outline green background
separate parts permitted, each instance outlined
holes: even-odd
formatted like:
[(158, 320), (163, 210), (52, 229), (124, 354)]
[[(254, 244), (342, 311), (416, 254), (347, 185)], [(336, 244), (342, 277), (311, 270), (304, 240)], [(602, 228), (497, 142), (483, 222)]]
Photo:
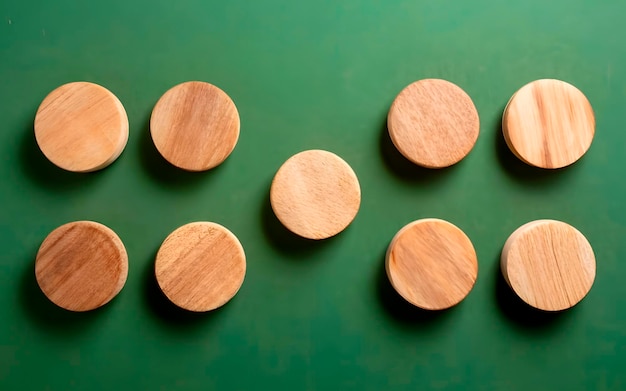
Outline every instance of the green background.
[[(434, 1), (333, 0), (193, 1), (3, 1), (0, 6), (0, 390), (167, 390), (172, 389), (267, 390), (414, 390), (418, 389), (475, 390), (626, 390), (626, 215), (624, 174), (626, 86), (626, 2), (619, 0)], [(519, 304), (499, 275), (499, 253), (508, 235), (525, 222), (541, 218), (561, 219), (575, 226), (589, 238), (597, 256), (597, 279), (588, 297), (572, 310), (556, 315), (534, 312)], [(130, 138), (121, 158), (103, 171), (85, 175), (63, 172), (44, 159), (33, 139), (33, 118), (45, 94), (65, 82), (89, 80), (109, 88), (124, 103), (130, 122)], [(474, 243), (479, 259), (479, 281), (465, 301), (450, 311), (429, 314), (409, 307), (391, 289), (383, 272), (383, 255), (392, 236), (406, 223), (422, 217), (443, 217), (463, 229)], [(499, 124), (505, 103), (519, 87), (538, 78), (561, 78), (579, 87), (591, 101), (597, 117), (597, 133), (589, 153), (572, 167), (557, 171), (532, 170), (515, 159), (503, 142)], [(114, 229), (126, 245), (130, 261), (127, 285), (109, 305), (89, 313), (68, 313), (52, 305), (39, 290), (34, 277), (34, 255), (45, 236), (62, 223), (86, 219), (98, 221)], [(228, 305), (213, 313), (194, 315), (177, 310), (163, 299), (153, 280), (153, 259), (162, 240), (179, 225), (202, 219), (223, 224), (239, 237), (247, 253), (248, 271), (241, 291)], [(431, 77), (447, 79), (463, 87), (474, 100), (481, 118), (481, 133), (473, 152), (457, 166), (439, 171), (414, 168), (393, 149), (385, 130), (386, 113), (395, 95), (411, 81)], [(358, 174), (363, 194), (360, 212), (350, 228), (325, 242), (307, 242), (287, 233), (274, 218), (268, 203), (269, 182), (280, 165), (297, 151), (322, 148), (341, 155)], [(168, 166), (150, 142), (148, 123), (152, 107), (168, 88), (187, 80), (206, 80), (224, 89), (238, 105), (242, 125), (239, 143), (224, 165), (205, 173), (185, 173)]]

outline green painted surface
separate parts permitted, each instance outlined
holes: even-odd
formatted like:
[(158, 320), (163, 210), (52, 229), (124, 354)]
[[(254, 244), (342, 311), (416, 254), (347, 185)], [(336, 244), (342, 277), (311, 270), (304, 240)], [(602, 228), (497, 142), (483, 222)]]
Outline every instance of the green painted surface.
[[(626, 390), (626, 189), (624, 167), (626, 89), (625, 2), (619, 0), (435, 1), (328, 0), (308, 1), (120, 1), (92, 2), (7, 0), (0, 8), (0, 390), (216, 389), (221, 390), (419, 390)], [(597, 283), (582, 304), (556, 317), (526, 310), (514, 300), (499, 276), (498, 254), (507, 236), (520, 225), (536, 218), (562, 219), (582, 230), (594, 247), (598, 262)], [(391, 292), (383, 273), (383, 254), (391, 238), (404, 224), (421, 217), (443, 217), (462, 228), (474, 242), (479, 258), (479, 278), (473, 291), (459, 307), (441, 314), (416, 313)], [(34, 143), (32, 125), (37, 106), (48, 92), (64, 82), (88, 79), (112, 90), (126, 106), (131, 128), (129, 143), (118, 161), (101, 172), (87, 175), (66, 174), (46, 161)], [(579, 87), (591, 100), (597, 116), (597, 136), (588, 154), (574, 166), (556, 173), (523, 167), (504, 146), (498, 126), (502, 110), (510, 96), (526, 82), (545, 77), (561, 78)], [(50, 304), (36, 287), (33, 257), (46, 234), (62, 223), (82, 219), (98, 220), (115, 230), (126, 244), (130, 259), (129, 278), (120, 295), (101, 310), (85, 314), (67, 313)], [(232, 302), (217, 312), (194, 317), (174, 309), (161, 298), (152, 277), (154, 255), (162, 240), (176, 227), (195, 220), (211, 220), (226, 226), (239, 236), (248, 256), (248, 272), (242, 289)], [(413, 168), (392, 149), (384, 130), (386, 113), (395, 95), (408, 83), (429, 76), (455, 81), (472, 96), (481, 116), (481, 134), (473, 152), (456, 167), (436, 172)], [(363, 203), (355, 222), (338, 237), (322, 243), (308, 243), (286, 234), (268, 208), (268, 190), (273, 173), (292, 153), (319, 147), (337, 153), (350, 163), (361, 180)], [(239, 108), (243, 128), (238, 146), (226, 162), (212, 172), (191, 175), (171, 168), (159, 157), (149, 138), (148, 120), (153, 105), (167, 88), (187, 80), (208, 80), (228, 92)]]

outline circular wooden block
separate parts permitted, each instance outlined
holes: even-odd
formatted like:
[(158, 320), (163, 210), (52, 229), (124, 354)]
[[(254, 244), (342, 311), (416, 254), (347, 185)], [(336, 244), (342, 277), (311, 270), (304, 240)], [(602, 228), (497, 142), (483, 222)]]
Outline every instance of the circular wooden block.
[(231, 153), (234, 149), (238, 140), (240, 129), (240, 121), (238, 112), (234, 103), (226, 93), (214, 85), (203, 82), (193, 81), (180, 84), (167, 91), (159, 100), (153, 110), (150, 123), (152, 139), (160, 154), (169, 162), (179, 168), (190, 171), (204, 171), (215, 167), (222, 163)]
[(116, 96), (104, 87), (88, 82), (73, 82), (59, 87), (51, 92), (43, 101), (39, 107), (34, 121), (35, 136), (40, 149), (51, 162), (63, 169), (75, 172), (90, 172), (104, 168), (116, 160), (122, 152), (128, 140), (129, 128), (128, 119), (122, 104)]
[(591, 145), (595, 131), (595, 120), (593, 110), (585, 95), (575, 87), (563, 81), (547, 79), (531, 82), (523, 87), (513, 95), (504, 111), (502, 123), (503, 133), (507, 144), (513, 153), (521, 160), (530, 165), (546, 169), (558, 169), (572, 164), (584, 155)]
[(280, 168), (273, 179), (270, 192), (270, 199), (272, 208), (276, 216), (286, 228), (298, 235), (308, 239), (325, 239), (333, 236), (344, 230), (355, 218), (360, 206), (361, 194), (359, 183), (356, 175), (350, 166), (343, 160), (333, 153), (321, 150), (308, 150), (297, 154), (288, 159)]
[(183, 226), (177, 229), (168, 236), (161, 246), (157, 254), (155, 266), (156, 278), (161, 289), (170, 301), (181, 308), (191, 311), (200, 312), (210, 311), (226, 304), (239, 290), (244, 280), (246, 269), (246, 263), (244, 249), (236, 236), (227, 229), (219, 224), (208, 222), (195, 222)]
[(546, 311), (558, 311), (570, 308), (582, 300), (590, 290), (594, 281), (596, 268), (595, 257), (591, 246), (583, 234), (573, 227), (563, 222), (551, 220), (538, 220), (526, 224), (517, 229), (506, 241), (501, 257), (501, 268), (505, 279), (514, 292), (525, 302), (533, 307)]
[(389, 280), (396, 291), (411, 304), (426, 310), (441, 310), (449, 308), (457, 304), (467, 296), (473, 287), (477, 278), (478, 268), (477, 257), (470, 239), (456, 226), (446, 221), (438, 219), (421, 219), (408, 224), (397, 233), (389, 245), (386, 256), (386, 269)]
[(450, 166), (460, 161), (471, 151), (477, 140), (480, 128), (478, 113), (471, 99), (461, 88), (450, 82), (438, 79), (425, 79), (411, 84), (401, 91), (394, 101), (389, 111), (387, 124), (391, 140), (400, 153), (415, 164), (428, 168), (442, 168)]
[(65, 224), (52, 231), (42, 243), (36, 256), (35, 273), (38, 284), (46, 296), (55, 304), (70, 311), (89, 311), (102, 306), (114, 298), (124, 286), (128, 272), (128, 257), (122, 241), (112, 230), (102, 224), (90, 221), (78, 221)]

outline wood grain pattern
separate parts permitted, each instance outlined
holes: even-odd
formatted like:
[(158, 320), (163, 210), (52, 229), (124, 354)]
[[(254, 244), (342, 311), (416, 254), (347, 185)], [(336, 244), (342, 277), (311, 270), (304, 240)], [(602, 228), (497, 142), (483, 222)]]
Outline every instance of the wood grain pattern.
[(547, 311), (558, 311), (570, 308), (582, 300), (591, 289), (595, 276), (596, 266), (595, 257), (591, 246), (583, 234), (573, 227), (563, 222), (552, 220), (538, 220), (526, 224), (517, 229), (508, 239), (503, 249), (501, 257), (501, 268), (505, 279), (509, 285), (522, 300), (535, 308)]
[(114, 298), (121, 290), (125, 283), (128, 272), (128, 257), (122, 241), (112, 230), (102, 224), (90, 221), (78, 221), (62, 225), (50, 233), (42, 243), (36, 256), (35, 273), (38, 284), (46, 296), (55, 304), (70, 311), (89, 311), (104, 305)]
[(38, 109), (34, 124), (35, 136), (40, 149), (51, 162), (63, 169), (75, 172), (90, 172), (105, 168), (118, 158), (127, 143), (129, 131), (128, 119), (122, 104), (116, 96), (105, 88), (96, 84), (85, 82), (75, 82), (63, 85), (52, 91), (42, 102)]
[(274, 178), (271, 186), (270, 195), (271, 206), (275, 214), (284, 226), (296, 234), (309, 239), (325, 239), (333, 236), (344, 230), (355, 218), (360, 206), (361, 194), (359, 183), (356, 175), (350, 166), (338, 156), (330, 152), (321, 150), (309, 150), (297, 154), (288, 159), (280, 168)]
[(162, 96), (153, 109), (150, 125), (153, 142), (160, 153), (165, 159), (175, 166), (188, 171), (204, 171), (215, 167), (222, 163), (233, 151), (237, 143), (240, 131), (240, 121), (238, 112), (234, 103), (226, 93), (217, 87), (205, 82), (194, 81), (180, 84), (170, 89)]
[(386, 269), (389, 280), (396, 291), (411, 304), (426, 310), (443, 310), (456, 305), (466, 297), (472, 289), (477, 278), (478, 266), (476, 253), (470, 240), (461, 229), (446, 221), (437, 219), (423, 219), (412, 222), (401, 229), (392, 240), (386, 253)]
[(387, 125), (391, 140), (401, 154), (414, 163), (427, 168), (442, 168), (450, 166), (458, 162), (468, 155), (475, 144), (479, 134), (480, 126), (478, 113), (471, 99), (461, 88), (450, 82), (438, 79), (426, 79), (412, 83), (400, 92), (394, 101), (389, 111)]
[(202, 312), (213, 310), (227, 303), (239, 290), (244, 280), (246, 269), (246, 261), (243, 247), (235, 235), (227, 229), (219, 224), (208, 222), (195, 222), (183, 226), (177, 229), (168, 236), (161, 246), (157, 254), (155, 266), (156, 278), (160, 287), (164, 293), (174, 304), (189, 311)]
[(507, 145), (516, 156), (527, 164), (541, 168), (550, 169), (562, 168), (574, 163), (583, 156), (590, 147), (595, 133), (595, 120), (592, 107), (583, 93), (572, 85), (558, 80), (546, 79), (532, 82), (523, 87), (513, 95), (504, 111), (502, 125), (503, 132)]

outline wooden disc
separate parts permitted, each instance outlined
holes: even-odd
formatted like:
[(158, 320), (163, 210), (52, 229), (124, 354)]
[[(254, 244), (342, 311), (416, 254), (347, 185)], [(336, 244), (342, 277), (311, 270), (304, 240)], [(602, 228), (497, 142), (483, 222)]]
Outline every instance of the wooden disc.
[(477, 140), (480, 128), (478, 113), (471, 99), (461, 88), (450, 82), (438, 79), (425, 79), (411, 84), (401, 91), (394, 101), (389, 111), (387, 124), (389, 133), (392, 141), (401, 154), (414, 163), (427, 168), (442, 168), (450, 166), (460, 161), (471, 151)]
[(350, 166), (343, 160), (333, 153), (321, 150), (308, 150), (297, 154), (288, 159), (280, 168), (273, 179), (270, 192), (270, 198), (272, 209), (277, 217), (285, 227), (294, 233), (308, 239), (325, 239), (333, 236), (344, 230), (355, 218), (360, 206), (361, 194), (359, 183), (356, 175)]
[(43, 100), (36, 114), (34, 126), (36, 139), (40, 149), (52, 163), (65, 170), (76, 172), (90, 172), (104, 168), (116, 160), (122, 152), (128, 140), (129, 128), (128, 118), (122, 104), (116, 96), (104, 87), (88, 82), (74, 82), (60, 86), (54, 90)]
[(188, 311), (203, 312), (213, 310), (227, 303), (239, 290), (244, 280), (246, 269), (246, 263), (244, 249), (236, 236), (227, 229), (219, 224), (208, 222), (195, 222), (183, 226), (177, 229), (168, 236), (161, 246), (157, 254), (155, 266), (156, 278), (161, 289), (171, 302)]
[(128, 257), (122, 241), (112, 230), (102, 224), (90, 221), (78, 221), (65, 224), (52, 231), (42, 243), (36, 256), (35, 273), (38, 284), (45, 295), (55, 304), (70, 311), (89, 311), (102, 306), (114, 298), (124, 286), (128, 272)]
[(514, 94), (504, 111), (502, 125), (503, 132), (507, 145), (516, 156), (527, 164), (541, 168), (550, 169), (562, 168), (575, 162), (584, 155), (591, 145), (595, 131), (595, 120), (593, 110), (585, 95), (575, 87), (563, 81), (547, 79), (534, 81), (526, 85)]
[(194, 81), (180, 84), (170, 89), (162, 96), (153, 109), (150, 125), (152, 138), (157, 149), (164, 158), (175, 166), (188, 171), (204, 171), (215, 167), (222, 163), (233, 151), (238, 140), (240, 129), (240, 121), (238, 112), (234, 103), (226, 93), (214, 85), (203, 82)]
[(442, 310), (456, 305), (466, 297), (473, 287), (477, 278), (478, 268), (477, 257), (472, 243), (462, 230), (447, 221), (436, 219), (421, 219), (408, 224), (397, 233), (389, 245), (386, 257), (386, 269), (389, 280), (397, 292), (411, 304), (426, 310)]
[(501, 257), (501, 268), (505, 279), (509, 285), (522, 300), (533, 307), (547, 311), (560, 311), (572, 307), (583, 299), (590, 290), (594, 281), (596, 268), (595, 257), (591, 246), (583, 234), (573, 227), (563, 222), (551, 220), (538, 220), (526, 224), (517, 229), (506, 241)]

